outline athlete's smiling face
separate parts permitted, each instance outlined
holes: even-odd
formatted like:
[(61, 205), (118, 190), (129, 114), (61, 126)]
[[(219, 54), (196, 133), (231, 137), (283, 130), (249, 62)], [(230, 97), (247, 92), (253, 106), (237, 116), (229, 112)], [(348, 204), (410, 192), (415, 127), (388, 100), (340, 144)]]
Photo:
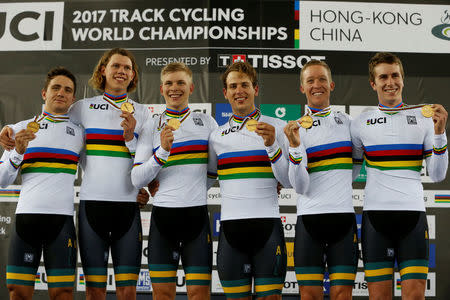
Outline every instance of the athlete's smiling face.
[(258, 96), (258, 85), (254, 86), (250, 78), (247, 74), (241, 72), (233, 71), (227, 75), (226, 82), (226, 88), (223, 89), (224, 96), (229, 102), (232, 108), (233, 113), (239, 116), (245, 116), (249, 114), (256, 109), (254, 104), (255, 96)]
[(130, 83), (133, 79), (135, 75), (133, 69), (132, 61), (129, 57), (118, 54), (113, 54), (110, 58), (106, 66), (102, 66), (101, 73), (105, 78), (105, 92), (114, 95), (119, 95), (127, 93), (127, 89)]
[(184, 71), (177, 71), (169, 73), (163, 75), (161, 79), (160, 92), (165, 99), (167, 108), (175, 110), (180, 111), (187, 107), (188, 105), (189, 96), (191, 95), (194, 89), (194, 86), (192, 82), (192, 78)]
[(49, 83), (46, 89), (43, 89), (41, 93), (42, 97), (45, 102), (44, 109), (48, 112), (52, 114), (66, 114), (69, 108), (74, 100), (74, 85), (73, 81), (69, 78), (63, 75), (58, 75), (53, 78)]
[(402, 102), (402, 92), (404, 84), (403, 79), (399, 65), (395, 63), (393, 64), (382, 63), (374, 66), (374, 81), (370, 83), (373, 89), (373, 90), (377, 92), (378, 99), (380, 104), (390, 107), (394, 107)]
[(308, 106), (319, 109), (324, 109), (330, 105), (330, 94), (334, 89), (335, 84), (331, 79), (327, 70), (324, 66), (320, 65), (310, 65), (303, 71), (302, 76), (302, 80), (300, 88), (301, 92), (306, 95), (307, 101)]

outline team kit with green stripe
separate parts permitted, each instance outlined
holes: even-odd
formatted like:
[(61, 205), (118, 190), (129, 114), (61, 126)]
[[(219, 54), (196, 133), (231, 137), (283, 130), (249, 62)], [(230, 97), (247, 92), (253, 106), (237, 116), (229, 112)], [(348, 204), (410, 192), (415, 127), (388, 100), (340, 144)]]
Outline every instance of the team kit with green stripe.
[[(286, 272), (287, 257), (284, 237), (279, 210), (277, 190), (277, 181), (286, 187), (290, 187), (288, 175), (287, 140), (283, 134), (284, 121), (259, 114), (259, 109), (244, 117), (233, 115), (228, 122), (221, 126), (212, 133), (209, 140), (209, 158), (211, 167), (217, 167), (222, 202), (221, 207), (221, 227), (219, 239), (217, 258), (218, 271), (222, 287), (228, 298), (236, 298), (247, 297), (251, 295), (252, 279), (257, 297), (281, 294)], [(273, 145), (266, 147), (262, 137), (258, 136), (255, 132), (249, 131), (245, 124), (249, 119), (253, 119), (270, 124), (276, 128), (276, 137)], [(214, 174), (215, 169), (209, 171)]]
[[(105, 94), (76, 102), (69, 111), (70, 120), (57, 121), (49, 114), (42, 119), (36, 139), (30, 142), (24, 156), (13, 150), (4, 152), (0, 162), (0, 184), (5, 187), (13, 183), (19, 171), (22, 175), (22, 188), (17, 207), (17, 227), (11, 243), (12, 249), (7, 268), (7, 283), (32, 286), (40, 258), (36, 237), (21, 238), (41, 223), (50, 228), (41, 238), (49, 244), (43, 248), (50, 287), (74, 286), (76, 255), (76, 240), (73, 222), (73, 184), (80, 155), (84, 173), (80, 195), (81, 201), (79, 214), (81, 254), (87, 286), (106, 287), (108, 259), (104, 252), (111, 246), (117, 286), (136, 285), (141, 262), (142, 232), (136, 197), (139, 188), (156, 178), (160, 183), (154, 202), (149, 241), (149, 267), (152, 282), (175, 282), (179, 258), (183, 257), (187, 284), (210, 285), (212, 248), (206, 202), (207, 190), (214, 182), (205, 175), (218, 176), (222, 197), (221, 220), (218, 255), (218, 269), (223, 289), (229, 298), (251, 296), (251, 277), (255, 277), (255, 291), (258, 297), (281, 293), (286, 271), (286, 251), (278, 204), (277, 182), (298, 192), (295, 261), (298, 285), (322, 285), (324, 265), (320, 258), (327, 255), (331, 285), (352, 285), (355, 277), (357, 260), (356, 235), (351, 187), (353, 162), (366, 161), (367, 169), (362, 234), (363, 255), (366, 280), (372, 282), (391, 280), (395, 259), (398, 263), (402, 279), (426, 279), (428, 268), (428, 232), (420, 173), (424, 157), (431, 180), (439, 181), (445, 178), (448, 162), (446, 134), (435, 135), (432, 120), (422, 116), (419, 109), (389, 113), (377, 109), (365, 111), (353, 122), (346, 114), (332, 111), (314, 115), (312, 129), (300, 129), (301, 147), (287, 148), (287, 141), (282, 131), (285, 122), (261, 114), (257, 109), (246, 117), (233, 116), (220, 128), (211, 117), (185, 109), (180, 112), (168, 110), (158, 119), (150, 119), (146, 108), (123, 95), (116, 97)], [(134, 104), (137, 125), (133, 142), (125, 143), (121, 126), (120, 104), (126, 101)], [(276, 126), (276, 143), (265, 148), (262, 138), (245, 127), (247, 119), (254, 119)], [(174, 132), (175, 140), (170, 152), (160, 148), (159, 133), (169, 118), (183, 119), (181, 127)], [(12, 126), (14, 132), (25, 129), (29, 119)], [(180, 226), (171, 227), (169, 220), (180, 219)], [(339, 233), (329, 229), (334, 224), (341, 224)], [(32, 215), (40, 214), (47, 220), (37, 219)], [(180, 231), (179, 227), (190, 221), (190, 225)], [(180, 248), (180, 241), (188, 247)]]
[[(82, 129), (69, 121), (67, 115), (53, 116), (45, 111), (40, 118), (40, 129), (36, 134), (36, 138), (29, 143), (24, 155), (17, 153), (15, 149), (3, 153), (0, 166), (0, 186), (5, 187), (13, 183), (20, 170), (22, 177), (22, 186), (16, 210), (16, 220), (12, 234), (9, 252), (6, 278), (8, 284), (34, 286), (36, 273), (39, 266), (42, 252), (44, 256), (48, 284), (49, 288), (70, 287), (74, 285), (76, 273), (76, 237), (73, 219), (74, 209), (74, 181), (80, 154), (84, 146), (84, 133)], [(23, 121), (11, 126), (14, 132), (18, 132), (26, 128), (28, 123), (34, 121), (31, 119)]]
[[(167, 108), (159, 118), (149, 119), (140, 133), (136, 148), (136, 154), (135, 161), (131, 176), (133, 184), (139, 188), (146, 186), (154, 179), (158, 180), (159, 188), (154, 197), (148, 243), (149, 251), (148, 261), (151, 281), (155, 283), (176, 283), (177, 273), (180, 258), (183, 264), (187, 285), (209, 286), (211, 281), (212, 263), (212, 246), (210, 226), (207, 205), (207, 190), (215, 180), (207, 180), (208, 150), (208, 141), (210, 133), (218, 127), (216, 121), (208, 115), (191, 111), (188, 106), (180, 112)], [(160, 133), (169, 120), (174, 118), (181, 121), (181, 127), (174, 131), (174, 140), (170, 151), (164, 150), (161, 146)]]
[[(352, 146), (350, 132), (351, 119), (346, 113), (324, 109), (324, 113), (310, 107), (313, 114), (313, 125), (310, 129), (299, 128), (301, 147), (305, 147), (306, 155), (303, 160), (302, 152), (295, 148), (290, 148), (290, 157), (289, 176), (291, 184), (298, 194), (297, 205), (297, 221), (295, 230), (294, 253), (294, 262), (297, 279), (299, 286), (323, 286), (325, 267), (327, 265), (331, 286), (342, 285), (353, 286), (357, 270), (358, 254), (358, 243), (356, 229), (356, 222), (352, 197)], [(307, 169), (309, 180), (309, 184), (305, 192), (305, 168), (300, 162), (307, 160)]]
[(78, 216), (80, 253), (87, 287), (105, 288), (107, 284), (108, 255), (110, 247), (114, 269), (116, 286), (135, 286), (140, 272), (142, 248), (142, 232), (139, 207), (136, 201), (138, 189), (133, 186), (130, 175), (133, 163), (133, 151), (129, 150), (124, 141), (120, 105), (126, 102), (132, 103), (134, 107), (134, 117), (137, 122), (135, 132), (139, 132), (149, 115), (146, 107), (129, 99), (127, 94), (116, 96), (105, 93), (102, 95), (80, 100), (74, 103), (69, 110), (69, 116), (74, 123), (79, 124), (85, 129), (86, 146), (84, 159), (82, 160), (83, 178), (80, 190), (80, 203)]
[(362, 232), (362, 247), (366, 281), (373, 282), (392, 280), (395, 259), (398, 262), (401, 279), (426, 279), (428, 271), (428, 229), (426, 220), (421, 177), (422, 162), (425, 157), (428, 174), (433, 181), (440, 181), (444, 179), (447, 171), (448, 163), (447, 140), (445, 133), (435, 135), (433, 120), (422, 115), (420, 109), (402, 110), (395, 112), (383, 111), (381, 104), (378, 109), (372, 109), (364, 112), (352, 122), (351, 128), (354, 159), (360, 162), (364, 159), (366, 162), (367, 178), (363, 211)]

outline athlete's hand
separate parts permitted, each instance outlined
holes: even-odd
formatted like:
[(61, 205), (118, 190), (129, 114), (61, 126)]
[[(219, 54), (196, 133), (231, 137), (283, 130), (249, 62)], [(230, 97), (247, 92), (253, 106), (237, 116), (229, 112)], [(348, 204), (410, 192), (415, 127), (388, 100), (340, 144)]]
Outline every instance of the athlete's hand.
[(281, 190), (283, 187), (280, 182), (277, 182), (277, 194), (280, 195)]
[(150, 193), (151, 197), (154, 197), (156, 193), (159, 189), (159, 181), (155, 179), (151, 181), (148, 185), (148, 189)]
[(15, 141), (15, 146), (16, 152), (20, 154), (24, 154), (28, 146), (28, 143), (32, 140), (36, 138), (35, 134), (30, 130), (23, 129), (16, 134)]
[(160, 134), (161, 146), (164, 150), (169, 151), (171, 150), (174, 139), (173, 130), (175, 129), (167, 124), (162, 130)]
[(13, 130), (9, 127), (8, 126), (4, 126), (1, 131), (0, 134), (0, 144), (4, 149), (9, 151), (10, 150), (14, 149), (15, 145), (15, 142), (13, 138), (12, 139), (13, 134)]
[(130, 141), (133, 139), (135, 127), (136, 127), (136, 120), (132, 114), (128, 112), (122, 111), (122, 114), (119, 116), (124, 119), (120, 124), (123, 129), (123, 135), (125, 142)]
[(434, 123), (434, 126), (435, 134), (443, 134), (445, 130), (448, 117), (448, 113), (447, 112), (443, 106), (439, 104), (433, 104), (432, 107), (434, 111), (434, 114), (432, 118)]
[(287, 125), (285, 126), (284, 131), (285, 134), (289, 141), (290, 147), (296, 148), (297, 147), (300, 145), (300, 141), (299, 130), (300, 127), (297, 121), (289, 121)]
[(258, 122), (256, 126), (256, 128), (255, 133), (262, 137), (264, 141), (264, 146), (268, 147), (274, 144), (275, 140), (275, 127), (267, 123), (262, 122)]
[(143, 188), (141, 188), (138, 193), (137, 197), (137, 201), (139, 205), (140, 208), (142, 208), (148, 203), (149, 199), (149, 193)]

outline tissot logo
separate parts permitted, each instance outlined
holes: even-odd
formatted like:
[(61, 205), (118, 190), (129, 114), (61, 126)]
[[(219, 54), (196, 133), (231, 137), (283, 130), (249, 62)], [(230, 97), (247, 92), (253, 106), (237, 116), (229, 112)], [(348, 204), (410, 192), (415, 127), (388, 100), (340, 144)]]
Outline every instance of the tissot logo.
[(48, 3), (44, 2), (40, 3), (0, 3), (0, 51), (24, 51), (47, 50), (60, 50), (62, 42), (63, 16), (64, 12), (64, 2)]
[(287, 69), (302, 68), (304, 64), (308, 62), (313, 59), (318, 60), (325, 60), (325, 56), (314, 56), (298, 55), (300, 56), (286, 55), (282, 56), (278, 55), (248, 54), (219, 54), (217, 58), (217, 63), (219, 68), (224, 68), (231, 64), (235, 62), (243, 61), (247, 61), (249, 63), (255, 68), (274, 69), (278, 69), (282, 68)]
[(244, 54), (231, 54), (233, 55), (225, 54), (219, 54), (218, 57), (218, 66), (221, 67), (225, 67), (232, 64), (236, 62), (245, 62), (246, 60), (246, 55)]

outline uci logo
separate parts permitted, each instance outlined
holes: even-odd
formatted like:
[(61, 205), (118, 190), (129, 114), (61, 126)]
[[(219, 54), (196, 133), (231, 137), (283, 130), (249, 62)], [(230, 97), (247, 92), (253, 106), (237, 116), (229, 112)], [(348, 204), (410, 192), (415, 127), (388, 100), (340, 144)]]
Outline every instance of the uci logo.
[(93, 109), (108, 110), (109, 106), (109, 105), (105, 103), (106, 104), (90, 104), (89, 109)]
[(371, 125), (387, 123), (387, 121), (386, 117), (379, 117), (381, 118), (377, 118), (369, 119), (367, 120), (366, 125)]
[(221, 136), (222, 136), (226, 135), (230, 133), (237, 132), (239, 130), (239, 126), (234, 126), (226, 130), (222, 131)]
[(60, 50), (62, 42), (62, 32), (63, 24), (64, 2), (56, 3), (22, 3), (19, 5), (12, 3), (0, 3), (0, 45), (1, 43), (0, 51), (10, 51), (14, 50), (23, 51), (46, 50)]
[(321, 125), (320, 120), (314, 120), (312, 126), (320, 126)]

